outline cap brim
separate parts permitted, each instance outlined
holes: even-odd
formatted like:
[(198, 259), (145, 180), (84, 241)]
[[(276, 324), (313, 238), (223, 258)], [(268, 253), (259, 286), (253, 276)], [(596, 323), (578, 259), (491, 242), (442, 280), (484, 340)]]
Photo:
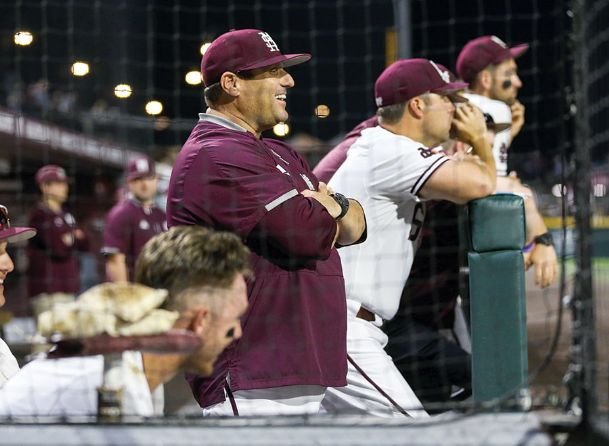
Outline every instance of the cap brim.
[(146, 174), (140, 174), (128, 175), (127, 177), (127, 181), (130, 181), (138, 179), (154, 177), (156, 178), (159, 176), (155, 173), (148, 173)]
[(7, 242), (12, 243), (21, 241), (29, 239), (35, 236), (37, 232), (34, 228), (24, 227), (14, 227), (9, 229), (0, 230), (0, 242)]
[(465, 90), (468, 86), (468, 84), (464, 82), (451, 82), (447, 83), (441, 87), (431, 90), (432, 94), (433, 93), (449, 96), (456, 102), (468, 102), (468, 99), (464, 97), (459, 95), (458, 92)]
[(498, 133), (508, 129), (511, 128), (511, 123), (494, 123), (487, 125), (488, 128), (496, 133)]
[(294, 54), (278, 55), (249, 65), (241, 69), (240, 71), (247, 71), (264, 68), (279, 64), (285, 68), (293, 66), (309, 61), (311, 58), (310, 54), (303, 53), (301, 54)]
[(453, 102), (464, 103), (469, 102), (469, 99), (463, 96), (458, 92), (454, 92), (447, 95), (451, 100)]
[(516, 45), (516, 46), (510, 48), (509, 50), (513, 58), (515, 59), (517, 58), (527, 51), (529, 47), (529, 45), (525, 43), (525, 44)]

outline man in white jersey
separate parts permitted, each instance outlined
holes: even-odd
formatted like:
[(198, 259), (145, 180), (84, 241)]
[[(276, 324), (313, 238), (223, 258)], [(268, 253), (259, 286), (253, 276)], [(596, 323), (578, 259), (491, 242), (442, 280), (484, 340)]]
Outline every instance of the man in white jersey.
[[(356, 412), (390, 416), (406, 413), (411, 416), (426, 415), (419, 401), (383, 349), (388, 338), (379, 328), (383, 320), (391, 319), (397, 311), (402, 291), (411, 267), (424, 217), (423, 199), (441, 199), (462, 203), (488, 195), (495, 190), (495, 166), (490, 147), (484, 135), (485, 123), (481, 112), (468, 104), (454, 105), (467, 100), (455, 93), (467, 84), (450, 81), (448, 72), (440, 69), (434, 62), (424, 59), (409, 59), (395, 62), (380, 75), (375, 84), (375, 94), (379, 126), (365, 129), (349, 150), (346, 160), (331, 179), (329, 186), (357, 198), (365, 209), (368, 226), (368, 240), (365, 244), (343, 248), (340, 253), (346, 285), (348, 314), (347, 350), (349, 355), (348, 386), (327, 391), (323, 408), (329, 412)], [(451, 130), (454, 136), (473, 147), (474, 153), (451, 158), (431, 150), (450, 138)]]
[[(525, 107), (517, 100), (518, 93), (523, 84), (518, 75), (516, 59), (528, 49), (528, 44), (521, 44), (510, 48), (498, 36), (482, 36), (468, 42), (461, 51), (458, 57), (456, 67), (458, 75), (469, 84), (469, 89), (472, 94), (468, 99), (482, 108), (490, 106), (495, 109), (501, 106), (489, 102), (489, 100), (499, 101), (507, 105), (501, 113), (510, 112), (511, 130), (497, 133), (493, 146), (498, 171), (497, 192), (517, 192), (522, 186), (514, 175), (508, 176), (507, 171), (508, 150), (512, 140), (517, 136), (524, 124)], [(535, 266), (535, 282), (542, 287), (547, 287), (557, 278), (557, 258), (552, 239), (529, 189), (530, 198), (525, 202), (527, 226), (527, 248), (525, 252), (525, 267)]]
[[(210, 376), (217, 357), (230, 343), (241, 336), (240, 318), (247, 306), (245, 277), (250, 274), (249, 264), (250, 252), (236, 235), (195, 226), (178, 226), (149, 240), (141, 252), (135, 267), (135, 279), (146, 286), (134, 286), (118, 283), (106, 284), (112, 308), (121, 308), (126, 312), (133, 314), (141, 311), (139, 307), (146, 304), (146, 290), (154, 294), (156, 288), (167, 288), (169, 295), (162, 305), (165, 309), (176, 312), (173, 328), (201, 337), (201, 346), (193, 351), (162, 354), (124, 351), (119, 366), (113, 368), (110, 381), (122, 387), (122, 415), (152, 416), (162, 414), (162, 408), (155, 405), (153, 394), (161, 384), (172, 379), (180, 370)], [(104, 358), (100, 355), (57, 359), (35, 359), (23, 367), (0, 391), (0, 418), (16, 417), (96, 416), (98, 408), (98, 388), (102, 385), (104, 374)], [(148, 330), (159, 331), (159, 321), (149, 319)], [(141, 319), (132, 324), (143, 328)], [(63, 319), (55, 322), (60, 326), (67, 321)], [(168, 337), (164, 343), (171, 344)]]
[(491, 144), (497, 170), (498, 182), (500, 178), (506, 177), (508, 173), (507, 171), (508, 151), (511, 141), (511, 127), (512, 115), (509, 107), (503, 102), (475, 94), (465, 93), (464, 95), (471, 103), (479, 108), (482, 112), (491, 116), (494, 123), (499, 123), (504, 124), (509, 123), (510, 125), (500, 131), (494, 132)]

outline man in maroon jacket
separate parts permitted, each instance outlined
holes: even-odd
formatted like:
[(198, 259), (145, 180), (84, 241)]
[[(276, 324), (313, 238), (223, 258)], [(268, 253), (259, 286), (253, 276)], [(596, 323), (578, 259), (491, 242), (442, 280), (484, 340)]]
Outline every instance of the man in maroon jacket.
[(167, 229), (165, 212), (157, 207), (154, 200), (156, 194), (158, 181), (154, 161), (145, 155), (129, 160), (126, 171), (129, 193), (126, 198), (114, 206), (107, 215), (104, 230), (104, 243), (102, 251), (106, 258), (106, 280), (115, 282), (133, 280), (133, 274), (135, 262), (141, 250), (148, 240)]
[(85, 251), (88, 247), (88, 242), (84, 232), (77, 227), (74, 217), (63, 206), (67, 200), (69, 188), (67, 176), (64, 169), (56, 165), (46, 165), (39, 169), (36, 175), (36, 180), (42, 194), (41, 201), (31, 214), (28, 226), (35, 228), (39, 235), (29, 241), (28, 250), (29, 263), (28, 274), (28, 291), (30, 298), (43, 293), (51, 293), (60, 292), (75, 294), (79, 292), (80, 284), (77, 251)]
[(309, 54), (282, 54), (271, 36), (260, 30), (247, 29), (228, 32), (215, 40), (203, 56), (202, 65), (207, 112), (203, 113), (177, 158), (169, 185), (167, 210), (169, 225), (200, 225), (236, 232), (252, 251), (253, 279), (248, 282), (249, 308), (244, 316), (242, 338), (231, 345), (220, 357), (211, 378), (192, 376), (190, 381), (195, 397), (207, 415), (252, 415), (317, 413), (327, 386), (346, 386), (346, 300), (341, 265), (335, 245), (349, 245), (365, 239), (365, 218), (360, 204), (330, 190), (315, 177), (306, 162), (291, 148), (280, 141), (261, 137), (261, 132), (289, 118), (286, 109), (287, 91), (295, 85), (285, 68), (310, 60)]

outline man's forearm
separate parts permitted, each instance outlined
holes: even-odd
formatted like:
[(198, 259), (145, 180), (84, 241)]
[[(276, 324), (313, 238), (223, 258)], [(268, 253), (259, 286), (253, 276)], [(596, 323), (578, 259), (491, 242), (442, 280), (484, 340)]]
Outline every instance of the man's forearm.
[(542, 217), (534, 203), (532, 199), (528, 206), (525, 205), (526, 218), (527, 224), (527, 241), (528, 243), (532, 242), (534, 238), (549, 231)]
[(366, 228), (366, 222), (363, 209), (359, 202), (353, 199), (349, 199), (349, 209), (347, 213), (338, 223), (338, 236), (336, 242), (340, 245), (344, 246), (352, 244), (360, 240)]
[(128, 273), (124, 254), (115, 254), (110, 257), (106, 259), (106, 279), (111, 282), (124, 282), (128, 281)]
[(477, 155), (487, 168), (492, 181), (495, 186), (497, 181), (496, 172), (496, 165), (494, 157), (492, 152), (492, 148), (485, 136), (481, 136), (476, 138), (472, 143), (473, 154)]

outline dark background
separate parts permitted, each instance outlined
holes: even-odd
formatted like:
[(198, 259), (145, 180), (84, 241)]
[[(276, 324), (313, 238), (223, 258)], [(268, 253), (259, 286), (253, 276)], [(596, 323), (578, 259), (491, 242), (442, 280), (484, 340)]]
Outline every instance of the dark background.
[[(199, 45), (232, 28), (256, 27), (269, 32), (284, 52), (311, 52), (314, 57), (310, 63), (291, 69), (297, 85), (289, 94), (288, 105), (292, 135), (303, 132), (321, 139), (320, 150), (328, 149), (332, 138), (338, 137), (374, 112), (372, 93), (374, 81), (386, 65), (386, 34), (395, 24), (393, 2), (387, 0), (343, 1), (232, 0), (222, 1), (101, 0), (86, 2), (64, 0), (4, 2), (0, 5), (0, 68), (4, 74), (4, 96), (16, 81), (26, 85), (47, 78), (51, 88), (78, 92), (78, 108), (69, 124), (78, 128), (78, 112), (87, 110), (101, 97), (126, 116), (104, 135), (148, 151), (155, 147), (183, 143), (202, 108), (201, 87), (186, 86), (183, 75), (189, 70), (198, 68), (200, 62)], [(513, 145), (511, 160), (525, 178), (549, 179), (557, 174), (559, 162), (556, 156), (563, 149), (568, 150), (570, 130), (571, 74), (569, 34), (571, 26), (567, 3), (547, 0), (464, 1), (448, 0), (412, 0), (412, 56), (431, 58), (452, 68), (461, 47), (469, 40), (483, 34), (496, 34), (510, 44), (528, 42), (532, 48), (518, 61), (524, 86), (520, 96), (526, 107), (527, 125)], [(166, 130), (154, 130), (154, 119), (146, 117), (143, 106), (151, 97), (162, 101), (171, 124)], [(34, 44), (28, 47), (15, 47), (12, 41), (14, 30), (23, 28), (35, 33)], [(75, 78), (69, 74), (69, 65), (78, 58), (91, 64), (91, 74), (84, 78)], [(135, 88), (132, 98), (118, 101), (113, 95), (113, 85), (127, 82)], [(318, 103), (328, 104), (332, 112), (326, 120), (315, 117), (313, 111)], [(594, 152), (595, 160), (602, 160), (605, 154), (602, 149)], [(43, 118), (54, 120), (51, 112), (43, 112)]]

